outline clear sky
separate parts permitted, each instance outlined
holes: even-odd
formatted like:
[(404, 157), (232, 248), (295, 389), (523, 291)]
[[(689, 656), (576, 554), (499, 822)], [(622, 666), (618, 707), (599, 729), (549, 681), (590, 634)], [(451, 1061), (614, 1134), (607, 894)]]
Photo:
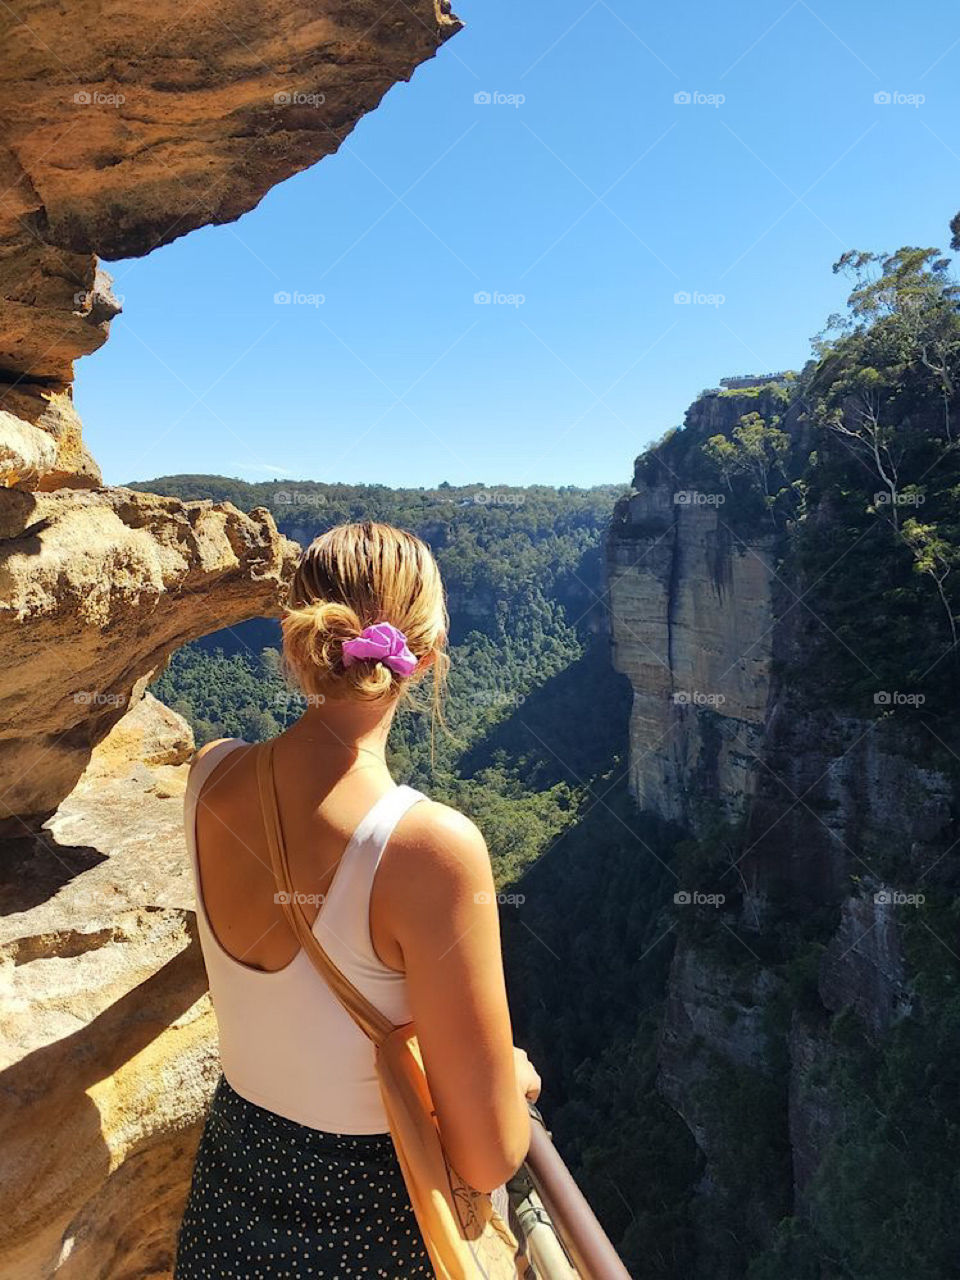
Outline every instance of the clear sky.
[[(829, 268), (844, 249), (948, 243), (947, 222), (960, 206), (960, 8), (943, 0), (916, 8), (899, 0), (849, 0), (843, 5), (784, 0), (655, 5), (617, 0), (554, 0), (547, 6), (500, 0), (458, 0), (467, 27), (361, 122), (337, 155), (274, 189), (237, 224), (195, 232), (145, 258), (111, 265), (125, 306), (104, 349), (78, 363), (77, 398), (89, 443), (111, 484), (179, 472), (431, 486), (441, 482), (589, 484), (628, 481), (635, 453), (679, 421), (692, 397), (727, 374), (799, 367), (809, 354), (809, 340), (847, 292)], [(280, 292), (323, 296), (323, 303), (273, 301)]]

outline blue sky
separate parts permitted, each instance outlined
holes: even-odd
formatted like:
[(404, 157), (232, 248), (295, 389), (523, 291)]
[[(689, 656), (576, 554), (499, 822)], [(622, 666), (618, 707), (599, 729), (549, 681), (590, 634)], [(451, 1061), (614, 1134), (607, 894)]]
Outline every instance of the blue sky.
[[(586, 484), (628, 481), (636, 453), (678, 421), (697, 392), (729, 374), (800, 366), (809, 354), (809, 340), (847, 292), (829, 267), (845, 248), (947, 243), (947, 222), (960, 206), (960, 10), (932, 0), (919, 18), (901, 2), (853, 0), (842, 6), (785, 0), (652, 6), (614, 0), (555, 0), (548, 6), (493, 0), (458, 0), (467, 27), (361, 122), (337, 155), (272, 190), (256, 209), (229, 227), (204, 228), (142, 259), (109, 264), (125, 306), (104, 349), (79, 362), (76, 393), (88, 440), (110, 484), (179, 472), (431, 486), (441, 482)], [(324, 298), (278, 305), (277, 292)]]

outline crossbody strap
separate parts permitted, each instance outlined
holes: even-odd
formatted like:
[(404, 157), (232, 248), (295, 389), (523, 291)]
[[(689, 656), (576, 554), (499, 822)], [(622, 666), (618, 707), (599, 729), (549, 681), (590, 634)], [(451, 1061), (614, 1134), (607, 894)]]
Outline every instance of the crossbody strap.
[(333, 962), (322, 947), (305, 915), (302, 904), (298, 901), (293, 887), (278, 808), (273, 767), (273, 740), (254, 747), (257, 753), (257, 775), (263, 821), (279, 898), (288, 923), (311, 961), (351, 1017), (374, 1044), (379, 1044), (395, 1029), (393, 1024), (364, 996)]

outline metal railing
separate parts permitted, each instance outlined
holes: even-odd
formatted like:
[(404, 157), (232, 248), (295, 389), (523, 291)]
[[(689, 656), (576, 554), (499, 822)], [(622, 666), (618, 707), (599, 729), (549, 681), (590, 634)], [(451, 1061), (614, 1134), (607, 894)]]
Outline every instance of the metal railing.
[(536, 1280), (618, 1280), (630, 1280), (630, 1276), (552, 1141), (538, 1109), (531, 1104), (531, 1143), (526, 1160), (507, 1187), (515, 1224), (527, 1258)]

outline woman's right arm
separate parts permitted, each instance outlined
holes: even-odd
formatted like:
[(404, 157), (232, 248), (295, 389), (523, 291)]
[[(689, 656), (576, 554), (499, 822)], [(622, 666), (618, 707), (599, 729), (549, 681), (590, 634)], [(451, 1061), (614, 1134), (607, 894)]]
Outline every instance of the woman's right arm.
[(429, 802), (416, 805), (403, 820), (390, 843), (381, 871), (392, 931), (402, 953), (412, 1014), (446, 1153), (457, 1172), (477, 1190), (490, 1191), (511, 1177), (526, 1156), (531, 1135), (525, 1097), (538, 1093), (540, 1081), (525, 1055), (514, 1051), (504, 979), (495, 886), (485, 840), (472, 822), (445, 806)]

